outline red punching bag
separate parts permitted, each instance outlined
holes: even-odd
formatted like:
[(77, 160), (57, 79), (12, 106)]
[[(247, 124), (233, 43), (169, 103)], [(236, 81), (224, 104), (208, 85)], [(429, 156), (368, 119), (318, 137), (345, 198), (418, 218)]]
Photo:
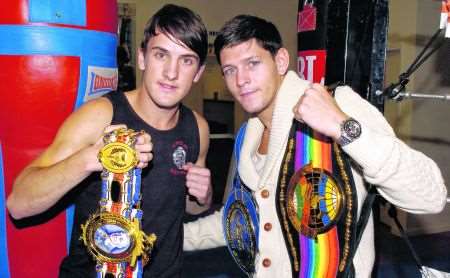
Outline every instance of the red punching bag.
[(5, 207), (5, 199), (11, 191), (13, 182), (18, 173), (51, 143), (59, 127), (67, 116), (76, 108), (87, 100), (100, 95), (117, 87), (116, 49), (117, 5), (115, 0), (57, 1), (18, 0), (3, 2), (0, 14), (0, 115), (0, 277), (57, 277), (60, 262), (67, 252), (72, 222), (72, 209), (65, 210), (58, 208), (31, 218), (15, 221), (10, 218)]

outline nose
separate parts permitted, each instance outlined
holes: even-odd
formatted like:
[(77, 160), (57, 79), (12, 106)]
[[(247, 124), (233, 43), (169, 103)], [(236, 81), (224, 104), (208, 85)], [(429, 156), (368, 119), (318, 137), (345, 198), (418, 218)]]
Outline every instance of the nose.
[(165, 63), (163, 73), (165, 78), (166, 78), (169, 80), (176, 80), (178, 76), (179, 69), (178, 68), (178, 61), (177, 63), (176, 59), (167, 59), (169, 60)]
[(249, 83), (250, 81), (250, 77), (248, 73), (249, 72), (244, 69), (238, 69), (236, 75), (236, 82), (238, 87), (242, 87)]

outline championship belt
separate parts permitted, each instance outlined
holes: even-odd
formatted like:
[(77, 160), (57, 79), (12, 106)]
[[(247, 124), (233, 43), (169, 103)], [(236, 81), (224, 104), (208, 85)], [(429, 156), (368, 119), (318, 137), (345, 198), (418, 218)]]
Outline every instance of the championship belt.
[[(230, 192), (223, 210), (223, 217), (222, 221), (225, 239), (230, 253), (237, 264), (249, 277), (255, 272), (255, 263), (258, 252), (259, 218), (257, 204), (250, 190), (242, 184), (238, 171), (236, 171), (231, 192)], [(246, 128), (246, 123), (240, 129), (236, 137), (234, 149), (236, 162), (237, 166), (239, 162), (240, 151)]]
[(305, 125), (296, 121), (291, 129), (283, 161), (281, 167), (278, 189), (278, 211), (290, 256), (293, 276), (301, 278), (313, 277), (347, 277), (352, 261), (350, 256), (355, 244), (357, 203), (353, 180), (349, 164), (339, 147), (328, 138), (314, 131)]
[(149, 255), (156, 239), (155, 234), (146, 235), (141, 228), (141, 221), (143, 213), (139, 206), (141, 197), (140, 188), (141, 169), (136, 168), (138, 161), (134, 147), (138, 133), (131, 129), (120, 128), (104, 135), (103, 140), (105, 145), (100, 151), (98, 157), (103, 167), (101, 175), (102, 181), (102, 192), (98, 211), (89, 217), (85, 224), (81, 225), (82, 231), (81, 238), (89, 251), (97, 262), (96, 270), (98, 278), (111, 277), (141, 277), (143, 267), (149, 260)]
[(259, 223), (257, 205), (250, 191), (242, 185), (238, 174), (236, 174), (234, 181), (233, 186), (223, 210), (223, 219), (224, 235), (229, 251), (237, 264), (248, 276), (255, 272), (255, 260), (258, 253), (258, 245)]

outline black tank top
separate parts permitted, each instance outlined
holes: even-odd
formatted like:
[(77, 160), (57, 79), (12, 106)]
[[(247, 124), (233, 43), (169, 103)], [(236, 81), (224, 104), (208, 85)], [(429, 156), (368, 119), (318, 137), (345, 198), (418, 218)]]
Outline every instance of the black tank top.
[[(180, 104), (180, 112), (177, 125), (169, 130), (158, 130), (145, 123), (134, 111), (123, 93), (117, 92), (112, 92), (105, 96), (111, 101), (113, 108), (113, 115), (112, 124), (126, 124), (128, 128), (136, 130), (144, 130), (151, 135), (153, 146), (153, 159), (147, 168), (143, 169), (141, 186), (143, 215), (142, 224), (143, 229), (147, 234), (156, 233), (157, 240), (149, 262), (144, 268), (144, 277), (179, 277), (182, 265), (183, 227), (183, 215), (185, 211), (185, 198), (186, 194), (185, 181), (185, 174), (179, 167), (184, 163), (190, 162), (195, 163), (199, 153), (199, 136), (198, 127), (193, 111)], [(60, 270), (60, 277), (95, 277), (95, 263), (80, 239), (81, 230), (80, 225), (85, 223), (90, 214), (96, 211), (100, 197), (100, 172), (92, 174), (77, 187), (74, 220), (69, 255), (63, 260)]]

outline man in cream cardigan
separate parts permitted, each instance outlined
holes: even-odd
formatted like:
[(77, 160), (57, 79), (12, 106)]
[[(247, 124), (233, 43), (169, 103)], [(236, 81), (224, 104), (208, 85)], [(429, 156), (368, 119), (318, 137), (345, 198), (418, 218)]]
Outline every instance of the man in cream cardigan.
[[(361, 215), (361, 209), (368, 192), (366, 183), (373, 184), (383, 197), (401, 209), (411, 213), (439, 213), (446, 203), (446, 189), (439, 169), (434, 162), (423, 154), (410, 148), (396, 137), (392, 129), (378, 110), (345, 85), (334, 90), (334, 98), (323, 86), (302, 80), (293, 72), (288, 71), (289, 57), (287, 50), (283, 48), (280, 34), (273, 24), (255, 16), (240, 15), (227, 22), (218, 34), (215, 43), (215, 50), (228, 89), (250, 117), (244, 128), (238, 133), (235, 153), (238, 158), (237, 173), (229, 200), (223, 209), (216, 213), (184, 225), (184, 250), (197, 250), (227, 245), (235, 260), (248, 275), (259, 277), (370, 277), (374, 262), (374, 244), (373, 221), (370, 215), (358, 246), (355, 225)], [(323, 220), (323, 230), (305, 220), (314, 213), (314, 199), (320, 204), (320, 193), (312, 197), (302, 191), (300, 197), (290, 197), (285, 176), (291, 164), (287, 162), (293, 152), (291, 141), (298, 145), (299, 140), (295, 141), (292, 130), (296, 124), (307, 125), (311, 129), (326, 136), (331, 145), (336, 146), (331, 159), (333, 167), (342, 169), (342, 178), (337, 178), (337, 184), (344, 184), (338, 199), (330, 203), (344, 211), (338, 216), (324, 210), (316, 216)], [(299, 206), (303, 212), (298, 219), (292, 218), (289, 210), (289, 206)], [(300, 176), (311, 174), (299, 168)], [(322, 239), (328, 234), (333, 234), (324, 244)], [(330, 223), (319, 217), (328, 214)], [(292, 184), (301, 184), (301, 178)]]

